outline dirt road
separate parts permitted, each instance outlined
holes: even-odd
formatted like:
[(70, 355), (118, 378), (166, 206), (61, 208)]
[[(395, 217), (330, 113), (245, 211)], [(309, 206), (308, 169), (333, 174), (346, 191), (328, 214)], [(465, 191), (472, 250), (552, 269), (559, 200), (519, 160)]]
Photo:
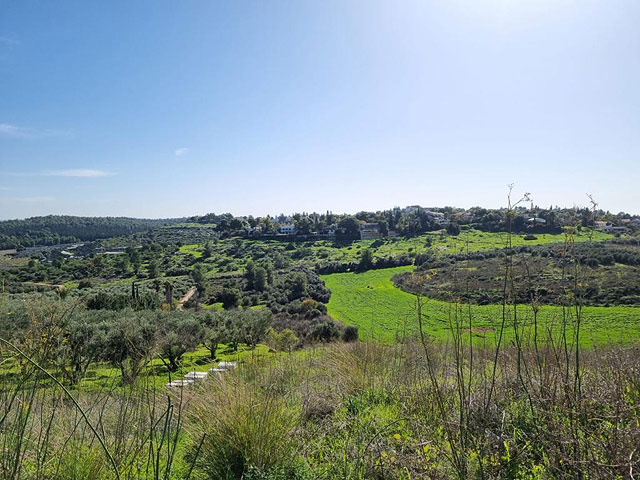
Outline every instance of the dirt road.
[(197, 290), (196, 286), (192, 286), (188, 291), (180, 300), (176, 309), (181, 311), (184, 310), (184, 304), (195, 294)]

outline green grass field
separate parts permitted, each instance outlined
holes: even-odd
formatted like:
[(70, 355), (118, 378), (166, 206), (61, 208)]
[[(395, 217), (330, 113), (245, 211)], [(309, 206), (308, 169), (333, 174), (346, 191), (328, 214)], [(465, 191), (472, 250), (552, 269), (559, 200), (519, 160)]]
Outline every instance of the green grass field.
[[(329, 315), (346, 324), (358, 326), (361, 338), (379, 340), (387, 342), (417, 333), (417, 322), (415, 312), (415, 296), (395, 287), (390, 279), (396, 274), (411, 271), (413, 267), (399, 267), (387, 269), (375, 270), (362, 273), (343, 273), (321, 276), (332, 293), (328, 306)], [(612, 343), (628, 343), (640, 340), (640, 307), (615, 306), (611, 307), (584, 307), (581, 340), (584, 345), (602, 345)], [(494, 344), (502, 317), (501, 305), (471, 306), (473, 334), (476, 342)], [(426, 308), (427, 321), (426, 328), (429, 334), (444, 341), (449, 337), (449, 321), (455, 317), (455, 304), (429, 299)], [(562, 318), (562, 308), (554, 306), (545, 306), (540, 308), (539, 321), (545, 327), (552, 328), (555, 333), (559, 331)], [(533, 315), (529, 306), (519, 306), (517, 315), (525, 326), (525, 336), (531, 335)], [(513, 340), (513, 329), (509, 327), (504, 335), (507, 342)], [(468, 326), (468, 316), (464, 315), (464, 321)]]
[[(472, 229), (461, 232), (459, 236), (439, 235), (431, 234), (433, 242), (431, 246), (439, 252), (451, 254), (488, 250), (504, 248), (508, 238), (508, 234), (501, 232), (484, 232)], [(565, 234), (535, 234), (536, 240), (525, 240), (525, 235), (512, 235), (511, 239), (513, 246), (520, 246), (527, 245), (531, 246), (561, 243), (565, 241)], [(607, 240), (613, 238), (613, 236), (599, 231), (590, 231), (586, 230), (575, 235), (574, 242), (584, 242), (591, 241), (598, 242)]]
[(194, 256), (196, 258), (200, 258), (202, 255), (202, 247), (197, 244), (187, 244), (183, 245), (179, 248), (179, 252), (185, 254), (190, 254)]

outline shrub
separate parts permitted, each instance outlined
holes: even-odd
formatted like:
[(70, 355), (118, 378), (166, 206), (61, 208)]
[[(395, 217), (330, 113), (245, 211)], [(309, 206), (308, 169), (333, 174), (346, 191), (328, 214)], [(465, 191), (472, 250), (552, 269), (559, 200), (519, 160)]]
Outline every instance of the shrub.
[(266, 472), (260, 470), (253, 467), (250, 468), (243, 477), (243, 480), (310, 480), (314, 478), (307, 468), (301, 462), (299, 465), (281, 466), (272, 468)]
[(460, 227), (457, 223), (453, 222), (452, 222), (448, 224), (446, 229), (448, 234), (454, 236), (456, 236), (460, 234)]
[(307, 291), (308, 283), (306, 275), (302, 272), (294, 272), (288, 276), (285, 281), (285, 286), (288, 292), (288, 299), (291, 301), (302, 297), (307, 295)]
[(239, 300), (240, 295), (238, 290), (234, 288), (225, 288), (219, 296), (218, 299), (221, 302), (224, 309), (228, 309), (237, 307)]
[(340, 337), (340, 333), (335, 323), (329, 322), (324, 322), (315, 326), (310, 335), (313, 340), (319, 341), (323, 341), (328, 342), (336, 339)]
[(307, 311), (304, 315), (305, 318), (312, 319), (321, 316), (323, 313), (318, 309), (314, 308), (314, 309)]
[[(286, 404), (285, 398), (277, 392), (270, 389), (258, 389), (236, 377), (228, 377), (211, 383), (209, 388), (193, 399), (190, 413), (193, 419), (193, 454), (197, 450), (197, 446), (204, 437), (197, 461), (198, 466), (209, 478), (224, 480), (238, 480), (246, 477), (251, 472), (250, 478), (269, 478), (268, 473), (295, 468), (297, 444), (294, 439), (293, 431), (298, 422), (298, 414)], [(274, 478), (292, 478), (275, 476)]]
[(306, 299), (302, 301), (300, 306), (302, 311), (305, 312), (309, 311), (316, 308), (318, 303), (315, 300), (311, 299)]
[(346, 326), (342, 334), (342, 340), (345, 342), (353, 342), (357, 340), (358, 340), (359, 335), (358, 328), (355, 326)]
[(267, 345), (274, 350), (279, 351), (284, 351), (290, 353), (299, 341), (299, 339), (291, 329), (285, 329), (279, 332), (269, 327), (266, 338)]
[(594, 258), (588, 258), (584, 260), (584, 264), (590, 267), (598, 267), (600, 263), (599, 263), (598, 259)]

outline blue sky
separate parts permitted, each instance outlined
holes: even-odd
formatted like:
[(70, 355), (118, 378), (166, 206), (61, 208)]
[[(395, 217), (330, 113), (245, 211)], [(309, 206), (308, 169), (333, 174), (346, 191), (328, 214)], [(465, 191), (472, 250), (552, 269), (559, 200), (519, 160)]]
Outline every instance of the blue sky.
[(504, 206), (507, 185), (514, 182), (516, 193), (528, 191), (539, 205), (587, 205), (586, 192), (594, 195), (603, 209), (640, 213), (640, 2), (633, 0), (562, 0), (332, 1), (260, 1), (38, 2), (0, 0), (0, 219), (46, 214), (107, 215), (166, 217), (229, 211), (238, 215), (306, 211), (352, 212), (409, 205)]

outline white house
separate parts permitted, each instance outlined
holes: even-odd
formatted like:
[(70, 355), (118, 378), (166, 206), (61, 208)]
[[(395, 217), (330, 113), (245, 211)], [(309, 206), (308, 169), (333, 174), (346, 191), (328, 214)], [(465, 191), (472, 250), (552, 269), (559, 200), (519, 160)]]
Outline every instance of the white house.
[(287, 235), (292, 235), (296, 233), (295, 227), (293, 224), (289, 223), (288, 224), (284, 224), (280, 225), (278, 230), (280, 234)]
[(596, 229), (604, 229), (609, 224), (605, 221), (596, 221), (595, 220), (594, 225)]

